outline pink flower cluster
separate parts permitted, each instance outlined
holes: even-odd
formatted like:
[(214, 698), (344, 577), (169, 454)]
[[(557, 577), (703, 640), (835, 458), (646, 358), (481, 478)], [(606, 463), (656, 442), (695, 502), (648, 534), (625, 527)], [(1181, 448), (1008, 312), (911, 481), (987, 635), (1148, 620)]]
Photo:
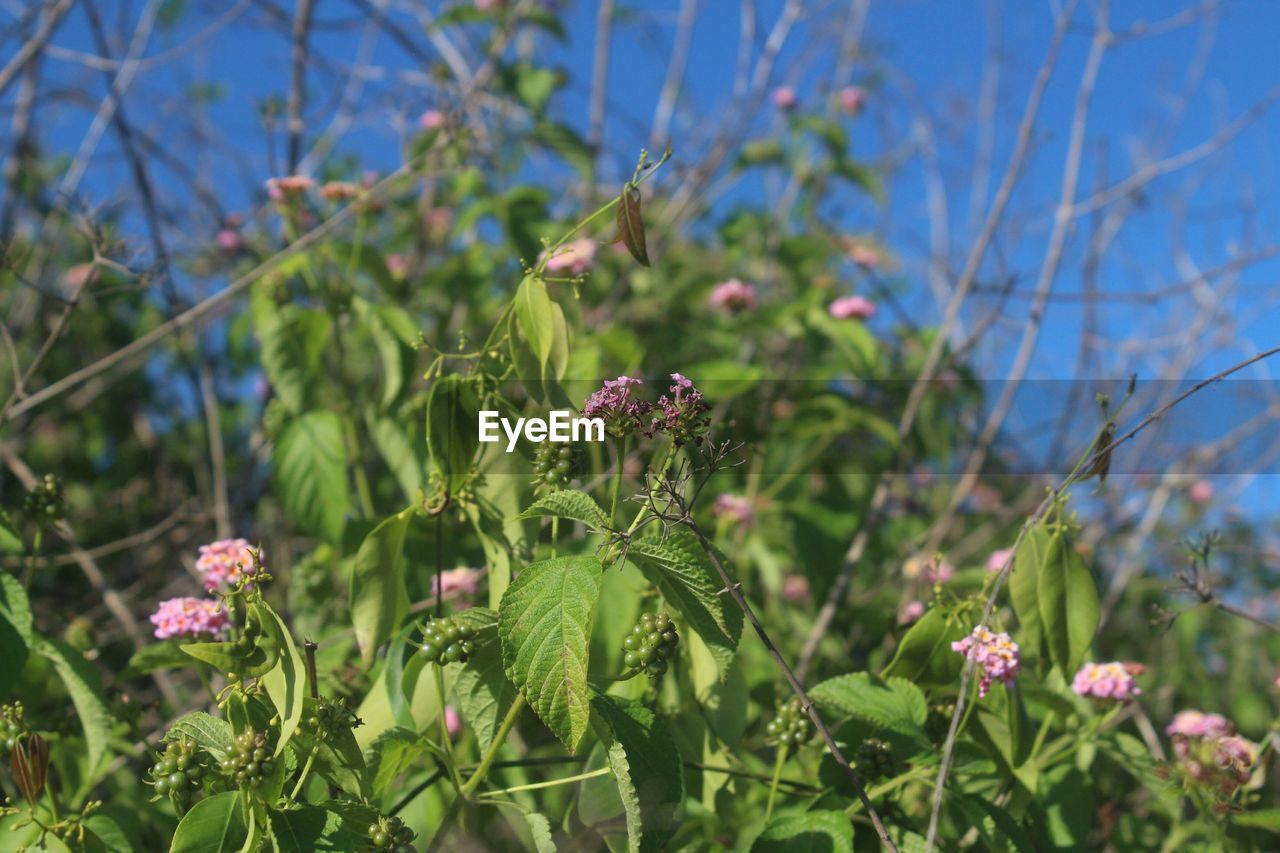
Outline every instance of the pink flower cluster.
[(855, 115), (861, 112), (865, 104), (866, 95), (864, 90), (860, 86), (851, 85), (841, 89), (838, 94), (838, 98), (842, 109), (847, 113)]
[(1178, 713), (1166, 729), (1166, 733), (1172, 736), (1174, 753), (1192, 779), (1217, 788), (1222, 794), (1227, 795), (1249, 780), (1252, 767), (1257, 759), (1257, 746), (1235, 734), (1233, 724), (1222, 715), (1214, 713), (1206, 714), (1196, 710), (1186, 710)]
[(797, 603), (806, 600), (810, 597), (810, 583), (804, 575), (789, 575), (784, 578), (781, 592), (784, 600), (791, 603)]
[(466, 596), (474, 595), (477, 591), (479, 581), (482, 574), (480, 570), (466, 567), (460, 567), (440, 573), (438, 580), (433, 574), (432, 581), (432, 595), (441, 595), (441, 589), (444, 597), (451, 598), (461, 595)]
[(988, 692), (993, 679), (1001, 681), (1007, 686), (1013, 683), (1020, 671), (1020, 649), (1007, 632), (994, 633), (985, 626), (979, 625), (965, 638), (951, 644), (952, 650), (980, 665), (979, 696), (984, 697)]
[(710, 304), (718, 310), (731, 314), (735, 314), (750, 310), (754, 310), (758, 304), (757, 292), (755, 287), (736, 278), (733, 278), (719, 284), (714, 287), (709, 297)]
[(872, 301), (860, 296), (848, 296), (835, 299), (828, 307), (829, 315), (836, 319), (850, 319), (867, 320), (875, 314), (876, 306)]
[(546, 272), (556, 274), (566, 274), (570, 276), (578, 276), (590, 270), (594, 265), (596, 250), (596, 243), (588, 237), (570, 242), (560, 247), (548, 258), (544, 252), (540, 259), (546, 258)]
[(601, 418), (605, 423), (606, 432), (615, 436), (627, 435), (643, 426), (643, 420), (651, 409), (651, 404), (637, 399), (633, 396), (632, 389), (644, 384), (642, 380), (620, 375), (616, 380), (605, 380), (602, 388), (592, 393), (585, 403), (582, 412), (583, 416), (590, 418)]
[(288, 176), (270, 178), (266, 183), (267, 195), (273, 200), (279, 202), (288, 200), (306, 194), (315, 186), (315, 181), (311, 177), (300, 175), (292, 175)]
[(1074, 676), (1072, 689), (1076, 694), (1101, 699), (1112, 699), (1124, 701), (1141, 694), (1141, 689), (1137, 686), (1135, 677), (1146, 669), (1139, 664), (1116, 662), (1107, 663), (1086, 663)]
[(924, 603), (918, 600), (913, 600), (903, 605), (898, 611), (897, 618), (899, 625), (907, 625), (919, 619), (924, 613), (926, 609)]
[(170, 599), (160, 602), (156, 611), (149, 618), (155, 627), (154, 636), (159, 639), (168, 639), (178, 637), (191, 639), (202, 638), (217, 638), (223, 636), (229, 627), (228, 616), (220, 601), (190, 597)]
[(706, 414), (710, 406), (704, 401), (702, 393), (694, 387), (693, 382), (679, 373), (673, 373), (668, 395), (661, 396), (655, 408), (659, 415), (653, 418), (647, 433), (651, 436), (659, 432), (667, 432), (678, 447), (690, 442), (700, 444), (703, 436), (710, 424), (710, 420)]
[(216, 541), (207, 545), (200, 545), (196, 568), (202, 575), (205, 588), (209, 591), (232, 586), (243, 576), (251, 575), (256, 571), (252, 545), (245, 539), (237, 538)]
[(430, 109), (425, 111), (419, 116), (418, 123), (420, 128), (430, 131), (442, 128), (446, 122), (446, 116), (442, 111), (435, 109)]
[(784, 85), (775, 88), (771, 93), (770, 97), (775, 107), (780, 110), (787, 111), (794, 109), (798, 103), (798, 97), (794, 87)]
[(989, 556), (986, 563), (986, 570), (990, 572), (999, 572), (1012, 557), (1014, 553), (1014, 548), (1003, 548), (993, 551)]
[(711, 511), (714, 517), (728, 520), (743, 526), (750, 526), (754, 521), (755, 515), (754, 508), (750, 499), (744, 496), (722, 493), (715, 499)]

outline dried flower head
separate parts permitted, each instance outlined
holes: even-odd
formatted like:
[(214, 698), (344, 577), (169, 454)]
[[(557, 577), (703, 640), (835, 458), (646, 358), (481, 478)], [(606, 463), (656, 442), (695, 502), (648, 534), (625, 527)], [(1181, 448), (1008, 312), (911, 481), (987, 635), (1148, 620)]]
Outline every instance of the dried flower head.
[(604, 381), (602, 388), (592, 393), (585, 403), (582, 412), (585, 417), (603, 419), (607, 433), (616, 437), (626, 436), (643, 428), (643, 419), (652, 411), (652, 405), (633, 397), (633, 388), (643, 384), (642, 380), (620, 375), (617, 379)]
[(672, 373), (668, 395), (660, 396), (655, 410), (659, 415), (652, 419), (648, 432), (651, 436), (659, 432), (664, 432), (671, 436), (678, 447), (687, 443), (701, 444), (705, 433), (711, 424), (707, 414), (710, 407), (705, 401), (702, 394), (689, 379), (678, 373)]

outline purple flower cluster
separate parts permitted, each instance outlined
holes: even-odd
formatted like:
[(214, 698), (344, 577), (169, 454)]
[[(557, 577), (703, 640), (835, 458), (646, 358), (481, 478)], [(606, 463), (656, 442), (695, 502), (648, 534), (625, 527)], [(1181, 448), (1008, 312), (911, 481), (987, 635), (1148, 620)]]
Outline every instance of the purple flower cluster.
[(643, 428), (644, 419), (652, 408), (651, 404), (633, 397), (632, 388), (643, 384), (642, 380), (620, 375), (616, 380), (606, 380), (602, 388), (592, 393), (585, 403), (582, 412), (585, 417), (604, 420), (606, 432), (616, 437), (625, 436)]
[(699, 445), (710, 423), (707, 413), (710, 407), (704, 400), (701, 392), (695, 388), (691, 380), (678, 373), (672, 373), (671, 377), (673, 381), (668, 394), (659, 398), (656, 409), (658, 416), (652, 419), (648, 432), (650, 436), (662, 431), (670, 434), (677, 446), (692, 442)]
[(700, 443), (710, 423), (707, 413), (709, 408), (701, 393), (688, 378), (676, 373), (671, 375), (673, 382), (667, 394), (660, 397), (656, 404), (637, 399), (632, 392), (635, 387), (643, 384), (642, 380), (620, 375), (616, 380), (606, 380), (602, 388), (592, 393), (585, 403), (582, 412), (584, 417), (603, 419), (607, 434), (619, 437), (642, 431), (649, 438), (661, 432), (670, 434), (678, 446), (689, 442)]

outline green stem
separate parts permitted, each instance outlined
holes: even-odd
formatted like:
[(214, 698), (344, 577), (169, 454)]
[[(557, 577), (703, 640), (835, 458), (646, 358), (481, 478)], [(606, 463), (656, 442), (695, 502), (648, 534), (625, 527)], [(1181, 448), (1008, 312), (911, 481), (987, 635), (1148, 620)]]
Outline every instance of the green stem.
[(444, 751), (448, 767), (448, 775), (456, 790), (460, 792), (462, 788), (462, 781), (453, 750), (451, 737), (448, 731), (445, 706), (445, 691), (443, 675), (443, 666), (437, 662), (432, 665), (437, 690), (438, 704), (438, 719), (443, 751)]
[[(867, 790), (868, 799), (873, 799), (895, 790), (913, 781), (919, 781), (928, 782), (933, 771), (932, 767), (923, 767), (912, 770), (880, 785)], [(846, 809), (846, 815), (851, 817), (863, 808), (861, 801), (856, 801)]]
[(611, 525), (615, 522), (624, 474), (624, 466), (628, 440), (628, 436), (624, 435), (617, 439), (617, 461), (611, 491), (609, 518)]
[(29, 592), (34, 579), (34, 576), (39, 553), (42, 547), (44, 532), (44, 527), (42, 523), (37, 529), (34, 538), (29, 560), (26, 569), (24, 580), (24, 589)]
[(1047, 714), (1042, 725), (1037, 733), (1028, 757), (1028, 761), (1034, 761), (1042, 747), (1050, 729), (1055, 720), (1055, 711), (1050, 710)]
[(542, 789), (576, 782), (598, 777), (611, 773), (612, 769), (607, 766), (592, 771), (565, 778), (517, 786), (492, 792), (485, 792), (484, 797), (491, 797), (527, 791)]
[(511, 706), (501, 724), (492, 741), (472, 775), (460, 789), (461, 793), (464, 797), (469, 797), (481, 783), (490, 768), (516, 721), (520, 712), (525, 705), (523, 694), (517, 692)]
[(294, 802), (300, 794), (312, 768), (315, 757), (317, 751), (315, 743), (309, 751), (309, 753), (298, 780), (292, 792), (289, 796), (289, 802)]
[(552, 516), (551, 521), (551, 558), (553, 559), (557, 557), (557, 552), (559, 517), (557, 516)]
[(780, 744), (776, 751), (775, 763), (768, 796), (765, 819), (765, 824), (769, 822), (773, 812), (780, 779), (787, 756), (787, 750), (786, 745)]
[(357, 217), (356, 230), (350, 259), (348, 265), (348, 278), (354, 278), (362, 253), (362, 249), (366, 227), (366, 216), (362, 211)]

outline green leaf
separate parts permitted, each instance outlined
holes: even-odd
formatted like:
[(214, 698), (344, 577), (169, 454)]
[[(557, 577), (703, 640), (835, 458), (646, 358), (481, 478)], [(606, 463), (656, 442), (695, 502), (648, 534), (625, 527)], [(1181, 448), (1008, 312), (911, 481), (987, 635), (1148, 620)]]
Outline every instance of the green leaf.
[(418, 490), (426, 487), (426, 466), (406, 432), (396, 420), (390, 417), (378, 417), (371, 411), (366, 414), (366, 425), (373, 443), (400, 487), (405, 499), (411, 502), (418, 500)]
[[(454, 679), (453, 689), (462, 716), (475, 735), (481, 749), (487, 748), (492, 741), (501, 718), (507, 713), (516, 694), (515, 685), (506, 677), (496, 625), (497, 613), (486, 608), (470, 608), (455, 614), (455, 619), (466, 617), (464, 621), (478, 629), (475, 638), (476, 649), (468, 656), (466, 666), (460, 668)], [(477, 624), (476, 617), (483, 615), (488, 624)]]
[(590, 495), (580, 491), (569, 489), (563, 489), (547, 493), (540, 497), (518, 516), (522, 519), (537, 517), (560, 517), (582, 522), (594, 531), (601, 532), (610, 529), (609, 519), (603, 510)]
[(773, 818), (751, 846), (752, 853), (853, 853), (853, 834), (851, 822), (841, 811), (811, 811), (806, 813), (781, 815)]
[(900, 641), (894, 657), (881, 674), (884, 678), (897, 676), (921, 685), (951, 685), (959, 675), (963, 662), (962, 657), (951, 649), (951, 643), (961, 639), (969, 632), (958, 621), (941, 609), (930, 608), (907, 632)]
[(470, 382), (460, 375), (451, 374), (435, 380), (428, 398), (426, 422), (428, 448), (436, 468), (449, 484), (449, 489), (457, 489), (470, 470), (479, 443), (478, 426), (479, 402)]
[(403, 619), (408, 609), (408, 598), (403, 575), (403, 554), (405, 538), (411, 516), (410, 510), (406, 510), (384, 520), (364, 538), (356, 555), (350, 580), (349, 603), (351, 617), (364, 666), (371, 665), (377, 650), (392, 634)]
[(655, 539), (634, 539), (627, 552), (628, 558), (661, 593), (663, 597), (703, 639), (719, 667), (722, 679), (726, 677), (741, 637), (743, 614), (728, 596), (720, 594), (723, 585), (694, 534), (684, 528), (676, 528), (663, 543)]
[(809, 692), (810, 697), (822, 708), (843, 716), (856, 716), (890, 729), (907, 734), (924, 736), (923, 727), (927, 718), (928, 710), (923, 692), (908, 680), (895, 677), (882, 679), (865, 672), (860, 672), (835, 677), (815, 685)]
[(554, 304), (549, 296), (545, 282), (538, 276), (530, 274), (525, 276), (517, 290), (514, 301), (514, 309), (524, 338), (538, 361), (540, 370), (538, 375), (542, 376), (551, 353), (555, 331), (553, 312)]
[(231, 724), (227, 721), (213, 716), (203, 711), (195, 711), (182, 716), (169, 727), (163, 739), (166, 743), (185, 738), (195, 742), (199, 747), (219, 757), (229, 754), (234, 747), (234, 736)]
[(342, 418), (334, 412), (317, 410), (290, 421), (273, 450), (274, 480), (277, 496), (287, 513), (308, 533), (335, 545), (341, 543), (349, 502), (347, 483), (347, 456)]
[(278, 665), (263, 677), (262, 682), (280, 718), (279, 731), (275, 752), (278, 757), (301, 721), (307, 689), (307, 680), (305, 664), (287, 627), (276, 612), (262, 601), (250, 604), (250, 611), (257, 611), (265, 629), (273, 634), (275, 643), (279, 649)]
[(250, 303), (260, 347), (263, 369), (275, 394), (292, 414), (300, 414), (304, 409), (309, 386), (315, 381), (323, 352), (331, 340), (332, 318), (325, 312), (296, 305), (278, 306), (272, 298), (266, 283), (260, 282), (254, 286)]
[(555, 558), (531, 564), (511, 583), (501, 601), (498, 626), (506, 672), (528, 701), (530, 706), (572, 753), (587, 728), (590, 713), (587, 674), (589, 642), (603, 568), (597, 558), (580, 556)]
[(598, 694), (590, 702), (603, 725), (600, 734), (603, 742), (607, 744), (607, 758), (616, 781), (626, 817), (630, 850), (635, 853), (662, 850), (679, 825), (677, 813), (684, 798), (683, 773), (680, 755), (663, 721), (641, 702)]
[(191, 666), (191, 657), (183, 651), (180, 643), (173, 641), (149, 643), (133, 653), (125, 669), (125, 676), (132, 677), (146, 675), (157, 671)]
[(647, 267), (651, 265), (647, 253), (645, 228), (642, 216), (642, 197), (639, 189), (628, 183), (620, 195), (617, 207), (617, 221), (618, 237), (638, 263)]
[(1244, 812), (1234, 813), (1231, 818), (1231, 823), (1237, 826), (1261, 829), (1280, 834), (1280, 808), (1262, 808)]
[(12, 555), (21, 555), (25, 553), (25, 547), (19, 530), (12, 523), (6, 513), (0, 512), (0, 553)]
[(0, 659), (5, 660), (5, 666), (0, 669), (0, 697), (5, 696), (20, 676), (29, 654), (29, 649), (33, 641), (33, 619), (27, 595), (20, 582), (13, 576), (3, 572), (0, 576)]
[(383, 392), (380, 404), (385, 408), (395, 401), (403, 386), (404, 378), (405, 346), (400, 337), (384, 317), (383, 309), (404, 310), (394, 306), (383, 306), (375, 307), (363, 299), (357, 297), (352, 299), (352, 305), (377, 349), (382, 367), (383, 381)]
[(218, 853), (222, 851), (239, 849), (248, 838), (248, 829), (239, 791), (228, 791), (199, 801), (183, 817), (176, 829), (170, 848), (171, 853)]
[(1019, 623), (1019, 638), (1024, 652), (1033, 655), (1043, 663), (1048, 664), (1043, 651), (1043, 633), (1038, 600), (1038, 587), (1040, 570), (1046, 559), (1049, 550), (1050, 534), (1046, 526), (1038, 524), (1029, 529), (1018, 546), (1009, 578), (1010, 602)]
[(376, 791), (386, 791), (392, 783), (428, 752), (423, 738), (416, 732), (401, 728), (393, 728), (380, 735), (365, 751), (365, 760), (372, 777), (372, 788)]
[(1051, 532), (1046, 553), (1038, 574), (1037, 597), (1045, 644), (1052, 659), (1069, 679), (1077, 670), (1094, 639), (1100, 616), (1096, 586), (1087, 568), (1062, 527)]
[(87, 753), (86, 763), (90, 773), (95, 772), (107, 750), (113, 723), (112, 716), (105, 701), (97, 673), (79, 652), (60, 640), (49, 638), (36, 637), (32, 649), (50, 662), (63, 682), (71, 698), (84, 733)]
[(317, 806), (303, 806), (282, 811), (271, 810), (268, 814), (276, 850), (282, 853), (309, 853), (313, 851), (354, 851), (354, 842), (347, 831), (340, 816)]
[(224, 673), (234, 672), (242, 678), (254, 678), (263, 676), (275, 667), (279, 658), (280, 648), (268, 616), (261, 609), (249, 608), (247, 615), (247, 623), (257, 627), (253, 644), (248, 650), (241, 649), (235, 642), (207, 642), (182, 644), (181, 650), (192, 657), (210, 665)]
[(535, 812), (524, 812), (524, 819), (530, 831), (534, 847), (535, 853), (556, 853), (557, 849), (553, 839), (550, 822), (543, 814)]
[(582, 136), (572, 128), (564, 124), (548, 120), (543, 120), (536, 123), (529, 131), (529, 139), (557, 154), (579, 173), (584, 175), (589, 173), (592, 165), (591, 149)]

